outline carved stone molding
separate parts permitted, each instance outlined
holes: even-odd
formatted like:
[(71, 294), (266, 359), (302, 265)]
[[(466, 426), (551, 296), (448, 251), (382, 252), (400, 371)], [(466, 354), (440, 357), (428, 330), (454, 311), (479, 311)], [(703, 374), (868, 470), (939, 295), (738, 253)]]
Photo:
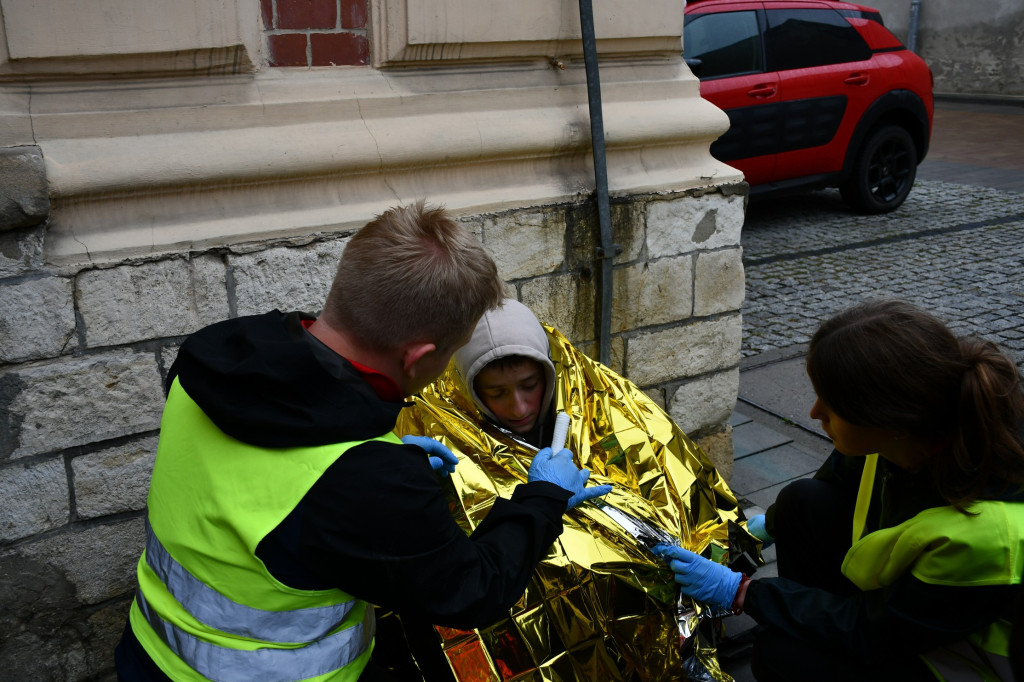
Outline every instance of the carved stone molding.
[(69, 2), (65, 0), (0, 0), (4, 32), (0, 45), (0, 81), (93, 77), (187, 75), (203, 76), (253, 72), (259, 65), (262, 42), (258, 3), (247, 0), (174, 0), (105, 0), (101, 2)]
[[(389, 74), (365, 68), (297, 73), (270, 72), (230, 83), (180, 84), (161, 81), (83, 93), (72, 88), (41, 86), (34, 91), (33, 127), (44, 156), (53, 202), (45, 253), (51, 263), (100, 261), (358, 227), (386, 206), (427, 196), (459, 213), (475, 213), (512, 206), (535, 205), (582, 196), (594, 190), (585, 77), (581, 66), (564, 70), (504, 72), (504, 88), (493, 89), (495, 74), (489, 70)], [(610, 191), (614, 194), (681, 189), (741, 180), (736, 171), (710, 158), (707, 147), (728, 125), (724, 114), (697, 96), (697, 83), (679, 61), (648, 67), (640, 79), (635, 65), (607, 69), (604, 74), (604, 110)]]
[[(411, 2), (407, 0), (370, 0), (373, 31), (374, 63), (380, 68), (425, 64), (491, 61), (527, 61), (539, 59), (562, 59), (582, 54), (578, 1), (522, 0), (513, 3), (502, 0), (435, 0), (431, 2)], [(594, 4), (595, 31), (600, 55), (625, 54), (633, 55), (679, 53), (683, 19), (683, 5), (677, 0), (645, 0), (640, 11), (634, 0), (597, 0)]]

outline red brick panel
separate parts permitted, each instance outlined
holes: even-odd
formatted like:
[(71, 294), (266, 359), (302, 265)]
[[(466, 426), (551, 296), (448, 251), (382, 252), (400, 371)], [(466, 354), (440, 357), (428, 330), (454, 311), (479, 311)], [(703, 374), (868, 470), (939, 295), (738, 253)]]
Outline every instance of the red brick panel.
[(332, 29), (338, 26), (337, 5), (336, 0), (277, 0), (277, 12), (278, 22), (276, 27), (282, 29)]
[(291, 34), (280, 34), (268, 36), (270, 58), (269, 62), (271, 66), (300, 66), (304, 67), (309, 65), (307, 54), (307, 36), (303, 33), (295, 33)]
[(369, 47), (367, 37), (353, 33), (310, 33), (312, 53), (312, 66), (364, 65), (368, 63)]
[(343, 28), (354, 29), (359, 29), (366, 28), (367, 14), (367, 0), (341, 0), (341, 24)]
[(261, 9), (264, 28), (269, 29), (274, 28), (273, 23), (273, 0), (261, 0)]
[(368, 0), (260, 0), (261, 13), (267, 37), (269, 66), (294, 67), (365, 65), (369, 62), (368, 25)]

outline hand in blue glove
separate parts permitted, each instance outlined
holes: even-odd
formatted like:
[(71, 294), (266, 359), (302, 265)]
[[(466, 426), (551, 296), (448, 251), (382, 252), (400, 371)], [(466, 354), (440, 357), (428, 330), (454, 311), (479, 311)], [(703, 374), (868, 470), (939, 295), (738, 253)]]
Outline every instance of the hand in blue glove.
[(681, 585), (681, 591), (695, 600), (730, 610), (736, 598), (739, 586), (742, 579), (742, 574), (685, 549), (668, 545), (657, 545), (651, 549), (657, 555), (669, 562), (670, 569), (675, 572), (675, 581)]
[(762, 541), (762, 549), (767, 549), (774, 543), (774, 539), (767, 531), (765, 525), (765, 514), (760, 514), (752, 517), (747, 521), (747, 528), (749, 532), (757, 538)]
[(457, 456), (448, 448), (437, 440), (423, 436), (408, 435), (401, 438), (402, 442), (409, 445), (417, 445), (427, 452), (430, 466), (443, 477), (453, 473), (458, 462)]
[(556, 453), (549, 447), (541, 450), (533, 457), (528, 473), (528, 482), (543, 481), (553, 483), (573, 494), (568, 503), (567, 509), (571, 509), (584, 501), (605, 495), (612, 490), (612, 485), (602, 485), (585, 488), (586, 483), (590, 475), (589, 469), (580, 470), (573, 461), (573, 456), (571, 450), (563, 449)]

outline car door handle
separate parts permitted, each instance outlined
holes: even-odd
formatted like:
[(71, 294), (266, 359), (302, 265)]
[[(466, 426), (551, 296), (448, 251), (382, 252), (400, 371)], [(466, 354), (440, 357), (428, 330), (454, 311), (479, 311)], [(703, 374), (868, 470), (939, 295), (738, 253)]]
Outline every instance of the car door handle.
[(853, 73), (844, 79), (844, 83), (851, 85), (864, 85), (868, 83), (869, 79), (869, 75), (866, 73)]
[(766, 98), (774, 96), (778, 90), (774, 84), (768, 83), (766, 84), (759, 84), (748, 90), (747, 95), (754, 98)]

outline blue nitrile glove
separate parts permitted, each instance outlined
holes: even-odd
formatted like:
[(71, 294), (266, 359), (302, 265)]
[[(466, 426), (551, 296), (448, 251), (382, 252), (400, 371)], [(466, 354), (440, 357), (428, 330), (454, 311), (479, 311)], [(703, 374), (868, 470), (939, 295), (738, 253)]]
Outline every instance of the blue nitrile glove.
[(757, 538), (762, 541), (762, 548), (767, 549), (774, 543), (774, 539), (767, 531), (765, 525), (765, 514), (760, 514), (752, 517), (747, 521), (747, 528), (749, 532)]
[(730, 610), (736, 597), (742, 578), (742, 574), (685, 549), (668, 545), (657, 545), (651, 549), (657, 555), (669, 562), (670, 569), (675, 572), (675, 581), (681, 585), (681, 591), (695, 600)]
[(590, 475), (589, 470), (578, 468), (573, 461), (573, 456), (571, 450), (563, 449), (556, 453), (549, 447), (541, 450), (533, 457), (528, 473), (528, 482), (543, 481), (552, 483), (574, 494), (568, 501), (567, 509), (571, 509), (584, 501), (605, 495), (612, 490), (612, 485), (602, 485), (585, 488), (586, 483)]
[(443, 444), (436, 440), (425, 436), (408, 435), (401, 438), (403, 444), (417, 445), (428, 453), (429, 462), (432, 468), (443, 476), (453, 473), (458, 462), (457, 456)]

